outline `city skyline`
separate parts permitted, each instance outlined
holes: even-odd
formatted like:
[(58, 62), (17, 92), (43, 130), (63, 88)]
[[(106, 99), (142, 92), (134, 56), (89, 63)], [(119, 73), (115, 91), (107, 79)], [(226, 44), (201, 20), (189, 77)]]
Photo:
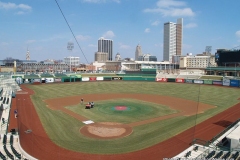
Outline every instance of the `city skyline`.
[[(80, 63), (94, 62), (94, 55), (98, 47), (97, 40), (101, 37), (108, 39), (112, 39), (114, 43), (113, 48), (113, 58), (118, 52), (124, 58), (134, 58), (137, 44), (141, 46), (143, 54), (150, 54), (157, 57), (159, 61), (163, 60), (163, 24), (166, 22), (174, 22), (179, 18), (184, 18), (183, 33), (183, 42), (182, 55), (189, 53), (198, 54), (204, 52), (206, 46), (212, 46), (212, 53), (215, 53), (217, 48), (225, 48), (230, 49), (240, 45), (240, 22), (236, 20), (240, 12), (238, 8), (240, 2), (237, 0), (226, 1), (226, 0), (199, 1), (155, 0), (143, 1), (115, 0), (70, 0), (72, 1), (60, 0), (57, 1), (65, 17), (75, 36), (73, 36), (58, 7), (55, 1), (49, 0), (34, 1), (24, 0), (20, 2), (16, 0), (0, 0), (0, 21), (5, 23), (0, 24), (0, 59), (4, 59), (8, 57), (24, 60), (26, 57), (27, 50), (30, 50), (30, 59), (39, 61), (47, 59), (53, 59), (58, 60), (68, 56), (76, 56), (80, 57)], [(67, 43), (70, 41), (74, 43), (74, 49), (70, 55), (67, 49)]]

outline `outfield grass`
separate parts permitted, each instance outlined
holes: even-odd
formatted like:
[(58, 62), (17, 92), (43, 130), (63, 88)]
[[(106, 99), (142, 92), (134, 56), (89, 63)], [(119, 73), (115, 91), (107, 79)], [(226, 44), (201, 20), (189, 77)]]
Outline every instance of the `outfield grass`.
[[(27, 85), (36, 92), (32, 97), (31, 97), (43, 125), (51, 140), (60, 146), (72, 150), (89, 153), (105, 154), (122, 153), (130, 152), (149, 147), (169, 138), (206, 119), (230, 107), (239, 102), (238, 99), (240, 94), (240, 90), (236, 88), (224, 87), (217, 87), (210, 85), (184, 84), (170, 83), (147, 82), (82, 82), (58, 84), (34, 85)], [(43, 100), (51, 98), (64, 97), (77, 95), (90, 94), (92, 93), (96, 94), (101, 93), (123, 93), (164, 95), (182, 98), (217, 106), (216, 108), (209, 110), (202, 114), (185, 117), (183, 116), (139, 126), (133, 128), (133, 133), (129, 136), (118, 139), (110, 140), (99, 140), (86, 137), (79, 133), (79, 129), (85, 125), (83, 123), (66, 114), (59, 111), (53, 111), (47, 107)], [(138, 113), (130, 114), (130, 112), (125, 112), (123, 116), (114, 114), (114, 111), (109, 110), (108, 112), (97, 109), (90, 110), (93, 112), (98, 112), (100, 115), (84, 113), (76, 106), (67, 106), (67, 108), (86, 117), (90, 117), (97, 121), (119, 121), (123, 123), (126, 123), (138, 121), (139, 117), (143, 120), (152, 117), (161, 116), (159, 112), (166, 112), (168, 114), (176, 111), (165, 109), (168, 107), (163, 105), (156, 106), (150, 103), (143, 104), (148, 107)], [(125, 101), (136, 110), (142, 109), (143, 102), (136, 106), (137, 102), (131, 99), (125, 99), (120, 101)], [(110, 108), (114, 105), (116, 105), (120, 102), (112, 101), (105, 101), (102, 107)]]

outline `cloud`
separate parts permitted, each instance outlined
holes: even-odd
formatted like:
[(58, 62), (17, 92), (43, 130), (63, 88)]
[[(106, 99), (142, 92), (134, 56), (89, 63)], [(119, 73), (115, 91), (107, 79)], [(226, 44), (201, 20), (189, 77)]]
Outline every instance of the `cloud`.
[(235, 33), (238, 38), (240, 38), (240, 30)]
[(160, 8), (163, 7), (164, 8), (168, 8), (173, 6), (174, 7), (186, 6), (186, 3), (181, 1), (171, 0), (160, 0), (157, 2), (157, 6)]
[(77, 35), (76, 38), (81, 41), (85, 41), (90, 39), (92, 37), (89, 36)]
[(5, 3), (0, 1), (0, 8), (9, 10), (10, 9), (16, 9), (27, 10), (31, 10), (32, 8), (32, 7), (28, 5), (22, 4), (16, 5), (18, 4), (7, 2), (9, 3)]
[(151, 25), (156, 26), (158, 26), (160, 22), (159, 21), (155, 21), (151, 23)]
[(18, 4), (7, 2), (9, 3), (7, 3), (0, 1), (0, 9), (11, 10), (18, 10), (17, 14), (23, 14), (27, 12), (30, 12), (32, 9), (32, 7), (28, 5), (24, 4)]
[(90, 3), (100, 3), (113, 2), (119, 3), (122, 1), (120, 0), (82, 0), (83, 2)]
[(109, 30), (110, 31), (105, 32), (103, 35), (104, 38), (113, 38), (115, 36), (113, 31)]
[(88, 47), (91, 47), (96, 48), (98, 46), (94, 44), (89, 44)]
[(192, 17), (190, 16), (195, 16), (195, 14), (192, 10), (191, 8), (187, 7), (186, 8), (187, 4), (186, 3), (182, 1), (170, 0), (159, 0), (157, 3), (155, 8), (148, 8), (144, 10), (144, 12), (151, 13), (159, 13), (163, 15), (164, 16), (170, 16), (174, 17), (187, 16)]
[(147, 27), (144, 32), (147, 33), (151, 32), (150, 31), (149, 27), (148, 29)]
[(27, 44), (31, 44), (36, 42), (36, 40), (27, 40), (26, 42)]
[(128, 45), (124, 45), (126, 44), (119, 43), (119, 48), (122, 49), (129, 49), (132, 48)]
[(195, 23), (189, 23), (185, 25), (185, 28), (193, 28), (197, 27), (197, 24)]

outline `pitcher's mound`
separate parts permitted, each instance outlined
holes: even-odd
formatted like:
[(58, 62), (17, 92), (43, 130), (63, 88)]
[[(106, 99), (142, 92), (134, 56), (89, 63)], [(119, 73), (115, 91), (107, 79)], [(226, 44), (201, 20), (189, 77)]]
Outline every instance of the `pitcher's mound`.
[(132, 132), (132, 128), (129, 126), (125, 124), (118, 123), (112, 122), (101, 122), (97, 123), (93, 123), (88, 125), (86, 125), (80, 129), (80, 132), (84, 135), (92, 138), (103, 139), (111, 139), (123, 137), (130, 135)]

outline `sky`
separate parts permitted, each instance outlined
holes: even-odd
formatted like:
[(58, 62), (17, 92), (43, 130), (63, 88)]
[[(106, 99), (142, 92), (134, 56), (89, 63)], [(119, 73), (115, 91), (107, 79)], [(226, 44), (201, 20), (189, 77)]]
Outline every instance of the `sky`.
[[(113, 40), (113, 58), (119, 52), (122, 58), (134, 58), (137, 44), (141, 46), (143, 54), (150, 54), (157, 57), (158, 61), (163, 61), (163, 25), (167, 22), (172, 22), (176, 23), (178, 18), (183, 18), (183, 43), (182, 56), (192, 52), (193, 55), (200, 54), (205, 51), (206, 46), (212, 46), (212, 54), (214, 54), (218, 48), (234, 49), (235, 47), (240, 48), (240, 22), (239, 18), (240, 12), (239, 8), (240, 4), (240, 0), (20, 0), (0, 0), (0, 61), (10, 57), (16, 59), (25, 60), (28, 49), (30, 53), (30, 59), (40, 61), (50, 59), (63, 61), (64, 57), (73, 56), (80, 57), (80, 63), (90, 63), (94, 61), (94, 55), (97, 50), (97, 44), (100, 37)], [(72, 51), (67, 49), (67, 44), (70, 42), (74, 43), (74, 47)]]

